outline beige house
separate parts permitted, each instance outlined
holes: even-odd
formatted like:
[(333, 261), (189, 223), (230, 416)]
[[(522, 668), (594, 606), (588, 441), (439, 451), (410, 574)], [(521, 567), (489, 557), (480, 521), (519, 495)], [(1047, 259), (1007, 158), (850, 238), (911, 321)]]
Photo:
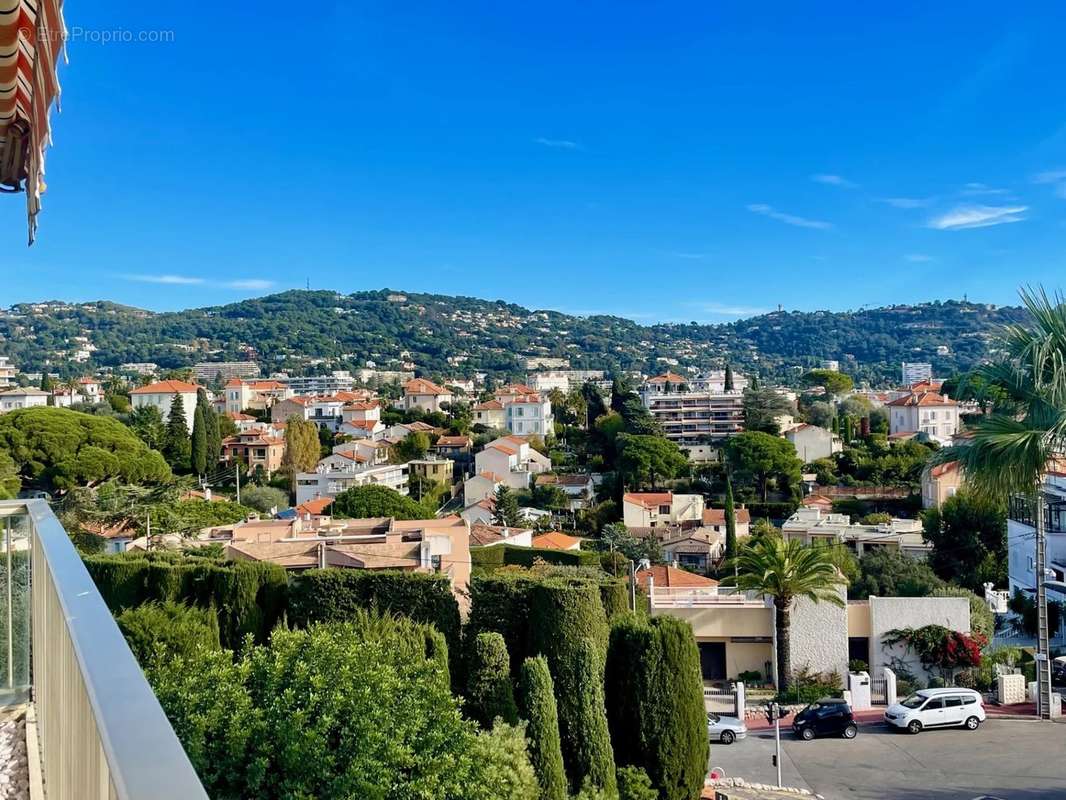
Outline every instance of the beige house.
[(925, 558), (932, 547), (924, 539), (922, 521), (893, 518), (890, 522), (868, 525), (853, 523), (847, 514), (827, 513), (816, 507), (811, 508), (801, 507), (782, 524), (781, 532), (786, 541), (797, 540), (805, 544), (842, 544), (855, 552), (860, 558), (865, 552), (881, 548), (898, 550), (915, 558)]
[(233, 413), (240, 413), (245, 409), (264, 410), (270, 408), (276, 403), (292, 396), (292, 392), (287, 384), (274, 380), (243, 380), (239, 378), (232, 378), (224, 385), (223, 396), (223, 411)]
[(445, 458), (414, 459), (408, 462), (409, 478), (419, 477), (440, 484), (452, 486), (454, 470), (454, 461)]
[(42, 390), (30, 388), (18, 388), (0, 392), (0, 413), (25, 408), (47, 406), (50, 393)]
[(504, 430), (507, 426), (503, 402), (495, 399), (485, 402), (479, 403), (473, 406), (474, 423), (482, 425), (493, 430)]
[(454, 398), (451, 391), (424, 378), (415, 378), (404, 384), (404, 394), (402, 402), (403, 409), (408, 411), (419, 409), (425, 412), (437, 412), (442, 411), (441, 404), (451, 404)]
[(829, 458), (843, 449), (841, 437), (824, 428), (805, 423), (794, 426), (784, 432), (784, 437), (794, 445), (798, 457), (806, 464), (810, 463), (818, 459)]
[(631, 492), (623, 494), (623, 520), (626, 528), (650, 528), (662, 526), (680, 525), (686, 522), (702, 523), (703, 515), (705, 509), (703, 496), (695, 494), (675, 494), (671, 492)]
[(176, 380), (166, 380), (134, 389), (130, 392), (131, 404), (134, 409), (151, 406), (158, 410), (164, 421), (168, 419), (172, 403), (175, 397), (179, 397), (182, 403), (188, 428), (191, 433), (194, 422), (194, 416), (197, 399), (198, 385)]
[(283, 437), (273, 436), (263, 430), (252, 430), (225, 438), (222, 443), (222, 460), (228, 462), (240, 461), (246, 465), (250, 472), (260, 468), (269, 476), (281, 469), (285, 451), (285, 441)]
[(958, 493), (964, 484), (964, 480), (961, 468), (958, 462), (953, 461), (949, 463), (936, 465), (927, 468), (923, 471), (921, 481), (923, 509), (939, 508), (949, 498)]

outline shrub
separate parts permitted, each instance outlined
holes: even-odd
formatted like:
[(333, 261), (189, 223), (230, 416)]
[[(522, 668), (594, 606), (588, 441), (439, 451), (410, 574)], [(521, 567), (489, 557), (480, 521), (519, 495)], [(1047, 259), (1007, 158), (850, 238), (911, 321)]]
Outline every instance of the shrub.
[(503, 566), (515, 566), (532, 567), (540, 562), (548, 564), (567, 566), (600, 566), (600, 553), (582, 550), (570, 551), (563, 551), (548, 549), (519, 547), (514, 545), (501, 544), (488, 547), (470, 547), (472, 565), (490, 570)]
[(643, 768), (663, 800), (689, 800), (699, 794), (705, 776), (708, 753), (703, 687), (698, 650), (690, 626), (685, 622), (672, 617), (639, 618), (631, 615), (616, 621), (612, 626), (605, 678), (611, 739), (617, 764)]
[(747, 670), (739, 673), (737, 677), (738, 681), (752, 685), (760, 684), (762, 681), (762, 676), (761, 672), (753, 670)]
[(474, 773), (468, 784), (463, 800), (537, 800), (542, 797), (534, 770), (527, 753), (527, 744), (523, 725), (496, 723), (491, 730), (479, 733), (474, 739), (471, 755)]
[(659, 794), (653, 786), (650, 778), (644, 770), (636, 767), (624, 766), (617, 769), (617, 779), (619, 800), (658, 800)]
[(603, 790), (609, 798), (616, 795), (615, 768), (605, 709), (603, 674), (603, 648), (593, 637), (584, 637), (556, 650), (554, 674), (564, 760), (570, 787), (576, 791), (587, 785)]
[(414, 499), (385, 486), (370, 484), (351, 488), (337, 495), (330, 509), (334, 516), (340, 518), (352, 518), (393, 517), (400, 520), (421, 519), (434, 516), (433, 510), (428, 509)]
[(567, 800), (567, 781), (562, 757), (556, 700), (554, 694), (554, 687), (546, 659), (540, 656), (524, 660), (521, 667), (518, 696), (522, 716), (527, 722), (526, 734), (529, 742), (530, 757), (540, 786), (542, 800)]
[(867, 662), (861, 659), (851, 659), (848, 664), (848, 668), (850, 672), (861, 672), (868, 671), (869, 667)]
[(516, 724), (518, 717), (513, 691), (507, 648), (503, 636), (495, 632), (480, 633), (473, 638), (467, 672), (467, 688), (465, 709), (468, 715), (488, 729), (498, 717), (508, 724)]
[(263, 513), (269, 513), (273, 507), (281, 510), (289, 507), (289, 495), (285, 492), (272, 486), (253, 486), (245, 489), (242, 495), (242, 505), (249, 507)]
[(119, 614), (116, 621), (138, 662), (146, 665), (155, 653), (165, 657), (193, 654), (199, 648), (220, 649), (218, 621), (216, 614), (210, 609), (194, 608), (168, 601), (160, 603), (147, 603), (135, 608), (128, 609)]
[(390, 570), (320, 569), (305, 572), (294, 578), (289, 591), (288, 618), (293, 627), (306, 627), (315, 622), (340, 621), (348, 620), (356, 610), (375, 608), (381, 611), (402, 614), (418, 622), (432, 624), (445, 636), (453, 662), (453, 676), (457, 677), (457, 662), (461, 653), (459, 608), (447, 577), (440, 574), (429, 574)]
[(530, 621), (532, 588), (538, 584), (538, 579), (528, 573), (513, 573), (501, 572), (488, 575), (473, 575), (470, 587), (471, 605), (466, 634), (474, 637), (480, 632), (495, 631), (502, 635), (507, 645), (512, 669), (516, 670), (530, 654)]

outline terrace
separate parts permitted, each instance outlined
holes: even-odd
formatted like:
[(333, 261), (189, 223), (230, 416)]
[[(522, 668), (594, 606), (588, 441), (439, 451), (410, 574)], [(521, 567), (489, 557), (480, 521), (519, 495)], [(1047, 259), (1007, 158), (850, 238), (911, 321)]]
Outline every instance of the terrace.
[(0, 501), (0, 524), (3, 530), (0, 585), (0, 708), (27, 705), (31, 797), (52, 800), (207, 800), (207, 796), (172, 727), (67, 534), (44, 500)]

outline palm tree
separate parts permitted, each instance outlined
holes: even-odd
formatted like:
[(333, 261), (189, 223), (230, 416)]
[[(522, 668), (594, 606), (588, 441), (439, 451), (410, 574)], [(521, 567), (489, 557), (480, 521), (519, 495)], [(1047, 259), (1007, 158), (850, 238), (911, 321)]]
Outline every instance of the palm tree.
[[(1042, 574), (1045, 562), (1043, 497), (1040, 488), (1048, 464), (1066, 453), (1066, 302), (1058, 292), (1052, 299), (1042, 290), (1021, 290), (1020, 295), (1031, 317), (1029, 326), (1007, 326), (1001, 335), (1004, 354), (1000, 361), (979, 367), (974, 373), (975, 383), (983, 383), (1002, 391), (997, 408), (974, 424), (967, 444), (945, 448), (934, 455), (934, 463), (958, 462), (972, 492), (1002, 501), (1021, 494), (1028, 498), (1036, 530), (1038, 650), (1046, 655), (1047, 609)], [(1050, 686), (1050, 679), (1042, 669), (1039, 676), (1041, 702)], [(1041, 703), (1042, 716), (1046, 706)]]
[(780, 536), (762, 536), (756, 541), (742, 548), (735, 562), (737, 574), (724, 580), (723, 584), (735, 585), (738, 589), (758, 592), (773, 598), (777, 639), (777, 665), (778, 687), (781, 692), (787, 690), (791, 681), (791, 614), (793, 602), (798, 598), (807, 598), (816, 603), (825, 601), (841, 607), (845, 605), (840, 590), (847, 582), (835, 565), (829, 548), (804, 545), (797, 540), (784, 541)]

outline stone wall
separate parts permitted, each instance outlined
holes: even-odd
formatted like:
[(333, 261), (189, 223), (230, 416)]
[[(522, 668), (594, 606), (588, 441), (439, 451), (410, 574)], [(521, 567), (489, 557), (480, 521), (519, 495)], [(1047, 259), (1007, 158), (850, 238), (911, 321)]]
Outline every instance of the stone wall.
[(887, 598), (869, 597), (870, 610), (871, 664), (871, 677), (879, 677), (885, 666), (892, 666), (893, 656), (902, 659), (910, 671), (924, 681), (931, 677), (914, 656), (900, 644), (888, 649), (883, 644), (883, 636), (888, 630), (904, 628), (918, 628), (932, 624), (940, 625), (957, 631), (970, 632), (970, 617), (969, 602), (968, 598)]

